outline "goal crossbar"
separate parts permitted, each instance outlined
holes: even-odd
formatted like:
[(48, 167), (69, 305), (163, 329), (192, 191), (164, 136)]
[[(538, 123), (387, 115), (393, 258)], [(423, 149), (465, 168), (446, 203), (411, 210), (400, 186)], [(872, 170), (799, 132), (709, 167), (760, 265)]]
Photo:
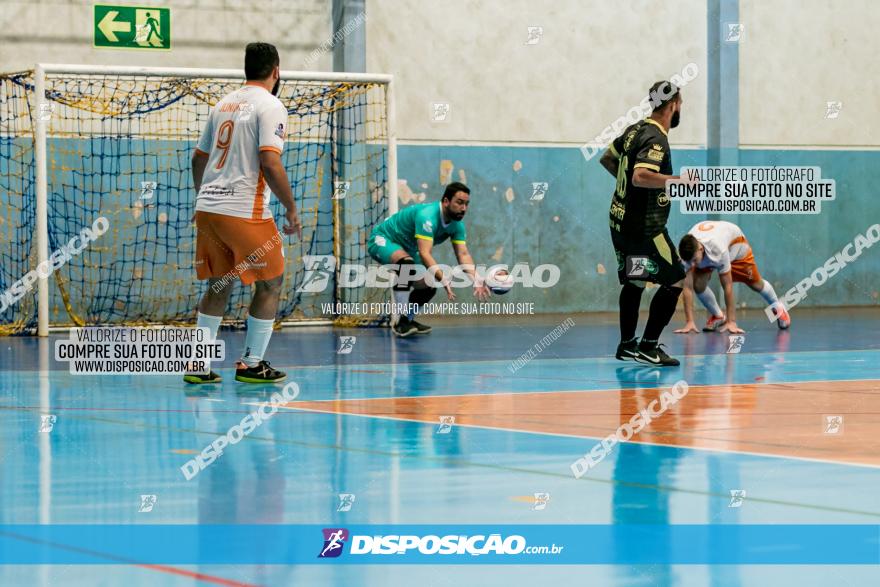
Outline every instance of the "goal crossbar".
[[(97, 74), (140, 75), (156, 77), (208, 77), (222, 79), (244, 79), (244, 71), (237, 69), (179, 68), (175, 67), (164, 68), (133, 66), (113, 66), (41, 63), (34, 68), (38, 71), (42, 70), (46, 74)], [(282, 80), (372, 83), (390, 84), (393, 80), (393, 76), (389, 74), (382, 74), (347, 72), (280, 71)]]

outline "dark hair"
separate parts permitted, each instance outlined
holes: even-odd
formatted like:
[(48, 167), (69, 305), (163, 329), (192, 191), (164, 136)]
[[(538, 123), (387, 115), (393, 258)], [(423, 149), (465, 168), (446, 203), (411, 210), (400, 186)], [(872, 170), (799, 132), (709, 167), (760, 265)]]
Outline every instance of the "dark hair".
[(246, 46), (245, 61), (245, 75), (247, 80), (261, 80), (267, 78), (272, 72), (273, 68), (280, 64), (280, 60), (278, 52), (275, 46), (267, 43), (259, 42), (250, 43)]
[(678, 249), (681, 259), (686, 262), (690, 262), (694, 256), (699, 247), (699, 242), (692, 234), (686, 234), (681, 238)]
[(657, 110), (663, 107), (674, 100), (679, 94), (679, 88), (671, 82), (667, 81), (658, 81), (653, 84), (649, 90), (648, 97), (652, 107), (652, 111)]
[(464, 184), (460, 182), (454, 182), (447, 185), (440, 201), (448, 199), (451, 200), (457, 192), (461, 191), (467, 194), (470, 194), (470, 189)]

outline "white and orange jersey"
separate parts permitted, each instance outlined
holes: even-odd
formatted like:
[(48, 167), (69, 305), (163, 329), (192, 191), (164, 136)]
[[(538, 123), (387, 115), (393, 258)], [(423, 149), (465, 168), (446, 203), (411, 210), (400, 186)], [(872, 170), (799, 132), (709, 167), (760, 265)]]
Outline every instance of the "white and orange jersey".
[(196, 148), (209, 156), (202, 183), (197, 199), (196, 210), (250, 219), (266, 219), (271, 217), (268, 205), (271, 194), (262, 172), (259, 155), (261, 151), (270, 150), (282, 153), (287, 126), (288, 113), (282, 102), (261, 86), (248, 84), (224, 97), (212, 110)]
[[(745, 258), (752, 251), (746, 239), (742, 230), (736, 225), (730, 222), (722, 221), (704, 221), (692, 227), (689, 233), (695, 237), (703, 246), (704, 254), (700, 263), (695, 266), (699, 269), (711, 269), (723, 274), (730, 272), (732, 262)], [(687, 264), (688, 270), (692, 264)]]

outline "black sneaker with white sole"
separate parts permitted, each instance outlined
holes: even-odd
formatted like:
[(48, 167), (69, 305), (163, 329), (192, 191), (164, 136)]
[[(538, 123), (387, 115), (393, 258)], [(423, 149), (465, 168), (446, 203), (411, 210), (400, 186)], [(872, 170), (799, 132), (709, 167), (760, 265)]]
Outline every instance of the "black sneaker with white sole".
[(418, 334), (426, 334), (432, 332), (432, 327), (428, 325), (412, 320), (411, 322), (416, 328)]
[(394, 334), (399, 337), (406, 337), (418, 333), (418, 328), (415, 322), (410, 320), (405, 316), (400, 316), (396, 324), (393, 325), (391, 329)]
[(650, 343), (645, 343), (644, 341), (639, 344), (637, 356), (634, 359), (638, 362), (655, 366), (679, 366), (680, 362), (676, 359), (669, 356), (663, 349), (662, 344)]
[(615, 357), (619, 360), (623, 361), (630, 360), (635, 360), (638, 351), (639, 343), (637, 338), (633, 338), (632, 340), (626, 342), (622, 342), (618, 345)]
[(248, 383), (272, 383), (284, 380), (287, 374), (271, 367), (268, 361), (262, 360), (255, 367), (250, 367), (243, 363), (238, 363), (235, 377), (236, 381)]

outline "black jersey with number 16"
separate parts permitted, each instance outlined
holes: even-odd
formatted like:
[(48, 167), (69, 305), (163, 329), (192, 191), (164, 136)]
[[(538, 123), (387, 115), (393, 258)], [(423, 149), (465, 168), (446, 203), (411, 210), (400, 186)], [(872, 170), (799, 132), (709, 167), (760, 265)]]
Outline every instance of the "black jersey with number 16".
[(632, 177), (635, 169), (641, 167), (667, 175), (672, 175), (671, 155), (665, 129), (657, 122), (649, 118), (638, 122), (627, 128), (623, 134), (613, 141), (610, 147), (612, 153), (618, 157), (619, 164), (616, 185), (610, 211), (610, 221), (611, 229), (627, 239), (640, 240), (652, 238), (664, 230), (670, 211), (670, 201), (664, 188), (647, 188), (637, 187), (632, 184)]

